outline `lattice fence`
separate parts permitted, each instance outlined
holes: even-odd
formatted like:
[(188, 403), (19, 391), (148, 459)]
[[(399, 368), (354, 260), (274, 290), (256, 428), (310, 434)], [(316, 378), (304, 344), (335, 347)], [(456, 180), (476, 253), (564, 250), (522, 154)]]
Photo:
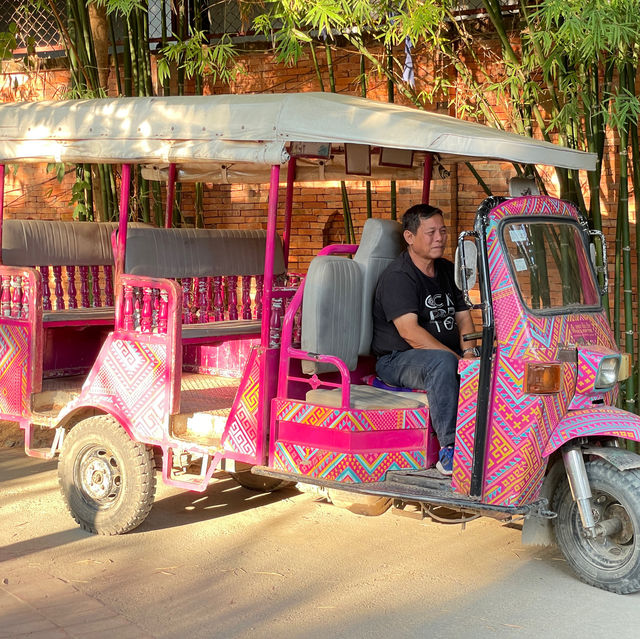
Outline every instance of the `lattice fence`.
[[(62, 42), (54, 16), (51, 12), (42, 10), (35, 7), (30, 3), (23, 0), (0, 0), (0, 32), (6, 32), (12, 22), (17, 26), (17, 39), (20, 52), (26, 50), (30, 43), (40, 52), (55, 51), (62, 49)], [(66, 14), (66, 0), (55, 0), (57, 10), (60, 16), (64, 21)]]

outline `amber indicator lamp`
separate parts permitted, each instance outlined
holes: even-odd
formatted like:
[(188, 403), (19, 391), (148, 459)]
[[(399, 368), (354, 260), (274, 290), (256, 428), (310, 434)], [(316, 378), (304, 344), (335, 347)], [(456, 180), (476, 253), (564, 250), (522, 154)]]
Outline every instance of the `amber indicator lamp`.
[(557, 393), (561, 390), (562, 366), (560, 363), (549, 363), (527, 362), (525, 367), (524, 384), (524, 392), (531, 394), (546, 394)]

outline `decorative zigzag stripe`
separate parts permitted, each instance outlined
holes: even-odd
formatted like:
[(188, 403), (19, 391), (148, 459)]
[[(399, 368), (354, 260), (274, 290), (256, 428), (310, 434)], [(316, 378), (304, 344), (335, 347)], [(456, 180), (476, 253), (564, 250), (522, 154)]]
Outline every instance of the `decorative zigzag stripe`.
[(374, 452), (363, 454), (338, 453), (331, 451), (297, 445), (279, 441), (275, 447), (275, 468), (315, 478), (346, 482), (372, 482), (381, 481), (389, 470), (411, 469), (417, 470), (425, 467), (425, 456), (423, 451), (414, 451)]

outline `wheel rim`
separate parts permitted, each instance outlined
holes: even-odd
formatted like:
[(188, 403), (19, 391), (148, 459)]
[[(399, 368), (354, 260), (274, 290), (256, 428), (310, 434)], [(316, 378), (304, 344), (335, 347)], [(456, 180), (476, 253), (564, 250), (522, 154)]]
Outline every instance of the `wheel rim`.
[(605, 520), (615, 518), (620, 521), (620, 529), (615, 534), (586, 539), (577, 506), (574, 504), (571, 520), (572, 532), (578, 541), (578, 546), (587, 560), (595, 566), (603, 570), (618, 570), (632, 559), (636, 545), (635, 533), (633, 523), (626, 509), (617, 498), (604, 491), (592, 489), (592, 511), (596, 524)]
[(92, 445), (85, 448), (78, 457), (74, 468), (75, 482), (86, 501), (103, 509), (111, 507), (119, 498), (121, 492), (123, 477), (119, 461), (116, 456), (103, 446)]

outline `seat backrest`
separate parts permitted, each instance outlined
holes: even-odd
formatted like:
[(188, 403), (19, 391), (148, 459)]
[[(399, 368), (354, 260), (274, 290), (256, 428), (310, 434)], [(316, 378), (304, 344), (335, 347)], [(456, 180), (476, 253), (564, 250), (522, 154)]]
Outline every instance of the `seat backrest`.
[[(125, 272), (132, 275), (169, 278), (183, 278), (210, 277), (230, 275), (237, 276), (255, 276), (264, 274), (266, 243), (266, 234), (265, 230), (199, 229), (129, 228), (127, 234), (127, 248)], [(279, 275), (285, 272), (282, 244), (277, 237), (274, 261), (274, 273)]]
[[(315, 257), (311, 263), (306, 277), (303, 302), (301, 348), (308, 352), (337, 356), (342, 359), (350, 370), (355, 370), (359, 355), (369, 354), (373, 331), (372, 308), (376, 284), (381, 273), (404, 248), (401, 226), (392, 220), (368, 219), (364, 226), (360, 245), (353, 259), (332, 255)], [(303, 361), (303, 371), (308, 374), (326, 372), (336, 370), (332, 365)]]
[(8, 219), (3, 222), (2, 237), (2, 261), (7, 266), (94, 266), (113, 265), (114, 261), (110, 238), (112, 231), (117, 227), (117, 223), (105, 222), (67, 222), (55, 220), (30, 220)]
[[(352, 370), (357, 366), (362, 308), (362, 271), (351, 259), (334, 255), (315, 256), (311, 262), (305, 280), (302, 316), (301, 349), (308, 352), (337, 356)], [(302, 361), (303, 372), (310, 374), (335, 371), (335, 367), (329, 364), (306, 361)]]
[(401, 223), (391, 220), (370, 218), (366, 221), (363, 230), (360, 244), (353, 261), (358, 265), (362, 273), (362, 304), (360, 338), (358, 350), (358, 355), (369, 355), (373, 334), (373, 319), (372, 314), (375, 291), (379, 277), (387, 267), (406, 247), (403, 236)]

